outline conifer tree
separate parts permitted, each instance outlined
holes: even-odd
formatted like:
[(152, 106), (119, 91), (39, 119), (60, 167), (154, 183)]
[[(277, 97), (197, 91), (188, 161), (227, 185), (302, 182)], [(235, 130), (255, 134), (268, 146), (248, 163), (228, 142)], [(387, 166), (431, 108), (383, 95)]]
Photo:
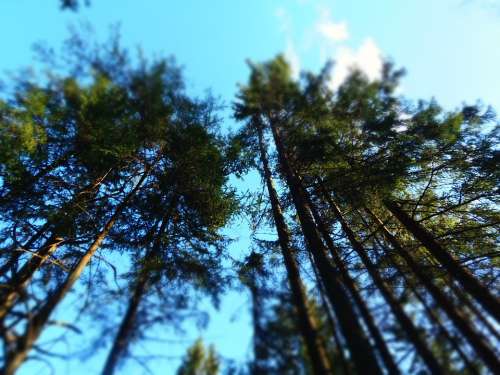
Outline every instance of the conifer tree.
[[(362, 281), (387, 301), (393, 316), (391, 329), (399, 341), (416, 353), (411, 369), (425, 366), (434, 373), (444, 373), (446, 366), (440, 347), (451, 344), (467, 372), (476, 372), (469, 349), (473, 350), (490, 370), (494, 371), (498, 364), (491, 340), (498, 334), (488, 319), (496, 319), (498, 298), (485, 284), (494, 277), (495, 240), (491, 237), (497, 224), (497, 173), (490, 168), (498, 153), (495, 149), (496, 127), (489, 125), (493, 118), (491, 109), (483, 110), (477, 106), (465, 106), (457, 111), (446, 113), (433, 101), (412, 107), (393, 94), (403, 71), (395, 71), (390, 63), (385, 65), (382, 80), (370, 81), (360, 72), (354, 72), (335, 93), (328, 88), (328, 67), (318, 75), (305, 74), (302, 83), (292, 81), (284, 61), (279, 57), (269, 63), (251, 66), (250, 83), (242, 88), (236, 111), (238, 119), (258, 118), (272, 135), (277, 152), (277, 167), (285, 187), (289, 189), (291, 207), (296, 210), (305, 240), (339, 321), (342, 333), (346, 334), (339, 305), (343, 298), (336, 298), (332, 276), (337, 275), (355, 303), (376, 345), (373, 364), (381, 360), (388, 371), (399, 373), (392, 358), (394, 351), (386, 349), (387, 331), (380, 335), (370, 322), (370, 316), (348, 274), (352, 260), (346, 261), (343, 248), (353, 248), (362, 270), (369, 274), (374, 284)], [(453, 326), (451, 336), (428, 306), (428, 297), (445, 312)], [(346, 336), (345, 341), (358, 371), (363, 370), (355, 355), (356, 338)], [(325, 244), (330, 251), (336, 269), (324, 265)], [(460, 259), (465, 263), (470, 259), (480, 259), (482, 268), (464, 266)], [(458, 341), (467, 343), (467, 350), (452, 337), (460, 332), (463, 336)], [(410, 288), (397, 291), (395, 283), (401, 281)], [(404, 309), (410, 303), (417, 315), (411, 316)], [(413, 283), (424, 290), (425, 296), (412, 287)], [(383, 213), (384, 222), (374, 212)], [(430, 339), (438, 346), (428, 347)], [(390, 219), (393, 233), (386, 226)], [(433, 332), (440, 332), (441, 342)], [(442, 292), (436, 284), (446, 286)]]
[[(8, 250), (4, 268), (5, 286), (0, 297), (5, 349), (5, 374), (12, 374), (20, 366), (43, 331), (50, 323), (50, 317), (71, 290), (102, 245), (109, 249), (124, 247), (127, 231), (134, 230), (131, 237), (140, 238), (143, 230), (158, 229), (152, 240), (144, 239), (141, 244), (149, 249), (135, 267), (138, 271), (134, 294), (112, 351), (109, 368), (114, 368), (125, 349), (142, 298), (156, 273), (150, 274), (149, 267), (160, 269), (173, 280), (178, 278), (215, 294), (222, 277), (217, 270), (225, 240), (218, 232), (236, 209), (233, 191), (226, 184), (231, 162), (224, 153), (224, 139), (216, 134), (217, 121), (213, 114), (213, 101), (191, 99), (183, 91), (183, 83), (178, 69), (170, 60), (133, 64), (113, 39), (107, 55), (107, 45), (97, 51), (75, 51), (84, 54), (89, 64), (78, 54), (78, 64), (83, 64), (83, 74), (60, 78), (56, 73), (50, 75), (44, 88), (28, 82), (22, 84), (30, 89), (17, 92), (18, 104), (4, 111), (2, 141), (18, 144), (2, 161), (2, 203), (6, 209), (2, 221), (15, 232), (4, 230), (3, 240)], [(43, 303), (33, 304), (25, 291), (28, 285), (47, 295)], [(19, 249), (19, 238), (15, 230), (21, 222), (26, 229), (25, 249)], [(47, 285), (37, 283), (45, 273), (61, 274)], [(128, 246), (132, 254), (144, 254), (141, 247)], [(33, 252), (30, 258), (24, 259), (23, 251)], [(67, 268), (62, 274), (54, 265)], [(17, 304), (20, 296), (29, 301)], [(22, 132), (24, 138), (17, 139), (16, 132)], [(26, 315), (19, 311), (28, 307)], [(64, 264), (55, 259), (64, 259)]]
[(194, 342), (194, 343), (188, 350), (180, 366), (177, 371), (177, 375), (218, 375), (220, 364), (217, 353), (212, 345), (209, 346), (208, 351), (205, 347), (201, 338)]

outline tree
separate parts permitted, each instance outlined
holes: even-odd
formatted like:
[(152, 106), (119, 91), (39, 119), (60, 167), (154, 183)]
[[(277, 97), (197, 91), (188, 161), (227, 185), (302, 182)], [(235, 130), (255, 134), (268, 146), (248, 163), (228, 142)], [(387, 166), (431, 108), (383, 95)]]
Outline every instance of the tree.
[(212, 345), (209, 346), (208, 351), (205, 347), (201, 338), (198, 338), (188, 350), (180, 366), (177, 371), (177, 375), (215, 375), (219, 374), (219, 361), (217, 353)]
[(283, 127), (287, 126), (289, 114), (285, 110), (293, 110), (295, 101), (299, 94), (299, 88), (291, 79), (290, 69), (282, 57), (262, 66), (252, 66), (252, 72), (249, 85), (242, 88), (235, 110), (237, 119), (243, 119), (253, 116), (259, 116), (271, 132), (278, 155), (279, 168), (289, 189), (298, 215), (305, 240), (312, 255), (327, 291), (329, 299), (337, 315), (356, 367), (361, 372), (371, 371), (377, 373), (381, 371), (380, 367), (358, 320), (356, 312), (352, 310), (348, 295), (339, 274), (328, 258), (327, 250), (320, 237), (306, 201), (302, 184), (295, 173), (290, 163), (289, 154), (283, 143), (282, 135)]
[[(249, 124), (249, 131), (255, 131), (258, 144), (259, 153), (259, 157), (262, 164), (262, 173), (268, 193), (269, 199), (271, 203), (274, 224), (277, 230), (279, 243), (282, 253), (290, 287), (293, 297), (294, 303), (297, 313), (297, 323), (307, 347), (309, 355), (312, 359), (311, 363), (316, 374), (323, 374), (329, 372), (331, 366), (316, 328), (316, 323), (311, 316), (307, 304), (307, 298), (305, 288), (301, 279), (299, 268), (291, 244), (291, 238), (274, 184), (267, 154), (267, 147), (264, 140), (262, 125), (257, 117), (251, 120), (258, 123)], [(253, 298), (256, 291), (251, 288)], [(251, 142), (248, 137), (245, 142)]]
[[(352, 318), (359, 312), (376, 344), (376, 352), (364, 347), (363, 353), (374, 353), (372, 367), (378, 366), (377, 351), (389, 371), (396, 373), (394, 353), (385, 342), (390, 331), (409, 353), (415, 352), (409, 371), (425, 367), (434, 373), (443, 373), (451, 360), (442, 356), (443, 345), (455, 351), (465, 371), (477, 372), (476, 362), (464, 346), (466, 341), (492, 372), (499, 365), (488, 339), (498, 335), (488, 321), (497, 314), (497, 298), (487, 288), (488, 281), (495, 279), (494, 260), (497, 246), (492, 241), (490, 229), (497, 224), (496, 187), (497, 175), (490, 167), (498, 153), (489, 139), (495, 139), (496, 128), (488, 124), (493, 118), (491, 109), (482, 112), (479, 106), (465, 106), (457, 111), (446, 113), (433, 101), (420, 103), (413, 108), (404, 100), (393, 95), (403, 71), (395, 71), (391, 64), (386, 64), (382, 80), (371, 82), (359, 72), (354, 72), (335, 93), (328, 88), (328, 67), (318, 75), (304, 73), (302, 82), (292, 82), (285, 60), (279, 57), (269, 63), (251, 66), (249, 85), (242, 87), (236, 107), (236, 117), (242, 119), (257, 118), (271, 134), (277, 153), (277, 167), (283, 184), (289, 191), (289, 208), (296, 211), (304, 239), (338, 320), (355, 366), (362, 372), (361, 358), (355, 359), (361, 344), (357, 340), (365, 334), (362, 329), (346, 329), (345, 316), (349, 297), (355, 301), (356, 309), (349, 313)], [(368, 305), (376, 298), (385, 298), (392, 319), (385, 319), (388, 328), (382, 337), (374, 327)], [(360, 274), (363, 289), (369, 288), (377, 295), (360, 296), (349, 272)], [(432, 298), (451, 321), (444, 325), (429, 306), (427, 298)], [(481, 259), (482, 267), (465, 268), (460, 260)], [(472, 299), (482, 304), (484, 310), (478, 310)], [(326, 255), (326, 246), (332, 257), (332, 264)], [(400, 281), (406, 287), (398, 290)], [(392, 233), (386, 226), (390, 221)]]
[[(67, 9), (75, 11), (78, 10), (78, 9), (80, 5), (80, 1), (78, 0), (60, 0), (60, 5), (63, 10)], [(90, 5), (90, 0), (85, 0), (85, 5)]]
[[(2, 203), (6, 209), (2, 221), (14, 232), (4, 231), (8, 259), (3, 268), (9, 272), (0, 299), (6, 352), (4, 373), (11, 374), (20, 366), (42, 332), (50, 323), (50, 317), (75, 284), (102, 244), (110, 249), (123, 248), (124, 243), (143, 237), (141, 242), (128, 247), (134, 258), (144, 246), (148, 249), (133, 267), (137, 270), (136, 288), (109, 363), (110, 373), (125, 350), (143, 296), (161, 268), (168, 279), (187, 281), (215, 295), (223, 277), (216, 272), (225, 240), (219, 233), (237, 207), (232, 189), (226, 186), (230, 160), (224, 154), (225, 139), (216, 134), (217, 121), (213, 114), (212, 100), (194, 100), (184, 94), (181, 75), (171, 60), (162, 60), (149, 64), (141, 60), (135, 67), (114, 39), (109, 51), (106, 45), (97, 51), (76, 51), (78, 64), (83, 64), (81, 75), (64, 77), (51, 73), (44, 88), (25, 81), (22, 86), (29, 88), (17, 92), (17, 100), (3, 118), (7, 131), (2, 133), (2, 142), (18, 144), (0, 167), (4, 171)], [(19, 238), (15, 230), (22, 221), (26, 229), (26, 246), (34, 247), (33, 255), (20, 266), (24, 259), (18, 249)], [(26, 295), (27, 285), (46, 295), (44, 303), (33, 303), (39, 296)], [(55, 255), (65, 260), (66, 273), (53, 268)], [(47, 271), (59, 274), (61, 279), (51, 278), (51, 283), (39, 283)], [(44, 130), (48, 137), (32, 135), (40, 133), (32, 123)], [(141, 234), (152, 227), (153, 240)], [(24, 139), (14, 136), (21, 129)], [(29, 302), (17, 303), (20, 297)], [(83, 253), (74, 250), (87, 247)]]
[[(227, 241), (219, 232), (235, 212), (237, 207), (233, 190), (227, 187), (226, 158), (222, 151), (223, 139), (215, 134), (216, 121), (211, 115), (209, 103), (188, 102), (188, 98), (184, 98), (169, 132), (170, 143), (168, 151), (160, 162), (161, 166), (152, 172), (150, 182), (138, 197), (129, 215), (135, 219), (128, 222), (117, 236), (117, 242), (129, 248), (133, 253), (138, 254), (137, 243), (147, 248), (137, 260), (131, 283), (133, 291), (126, 311), (106, 363), (103, 374), (112, 374), (120, 358), (126, 353), (129, 342), (139, 332), (148, 328), (146, 324), (139, 325), (140, 314), (151, 315), (140, 309), (144, 299), (148, 297), (149, 291), (155, 287), (170, 289), (170, 284), (181, 284), (184, 289), (188, 284), (209, 294), (216, 300), (225, 282), (221, 262)], [(149, 228), (143, 235), (137, 238), (137, 228)], [(156, 308), (161, 310), (161, 301)]]

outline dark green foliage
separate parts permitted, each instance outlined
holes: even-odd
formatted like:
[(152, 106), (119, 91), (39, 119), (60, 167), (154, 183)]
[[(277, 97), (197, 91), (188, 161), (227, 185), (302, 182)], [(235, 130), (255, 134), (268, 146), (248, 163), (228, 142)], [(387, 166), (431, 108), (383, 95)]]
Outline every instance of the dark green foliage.
[[(89, 246), (101, 235), (103, 224), (113, 221), (101, 247), (116, 251), (127, 250), (132, 269), (127, 274), (132, 288), (136, 288), (132, 314), (126, 322), (126, 342), (134, 341), (144, 336), (141, 332), (161, 322), (177, 321), (182, 309), (188, 310), (194, 307), (187, 296), (195, 290), (210, 295), (216, 303), (226, 283), (226, 277), (221, 271), (227, 239), (219, 233), (238, 208), (233, 189), (227, 186), (231, 165), (236, 165), (236, 154), (229, 152), (223, 137), (218, 134), (219, 121), (215, 113), (216, 106), (212, 98), (192, 99), (184, 93), (182, 76), (172, 60), (161, 60), (151, 63), (141, 60), (137, 64), (130, 60), (114, 39), (106, 46), (92, 50), (79, 50), (72, 46), (69, 52), (81, 66), (74, 69), (78, 74), (69, 76), (52, 71), (41, 87), (34, 81), (20, 81), (15, 96), (10, 102), (2, 102), (0, 140), (3, 145), (0, 166), (2, 224), (3, 268), (2, 280), (5, 292), (2, 297), (9, 315), (5, 319), (9, 332), (22, 331), (24, 322), (16, 318), (36, 307), (31, 301), (59, 290), (65, 276), (58, 264), (68, 270), (83, 259), (79, 250)], [(31, 251), (41, 256), (54, 237), (59, 241), (48, 262), (42, 262), (27, 274), (22, 271)], [(23, 295), (23, 303), (8, 302), (29, 283), (37, 295)], [(118, 359), (128, 353), (127, 346), (120, 348)], [(10, 359), (19, 353), (7, 350)], [(16, 286), (22, 272), (22, 284)], [(102, 288), (101, 295), (111, 292)], [(11, 345), (5, 336), (6, 348)]]
[[(382, 297), (378, 292), (384, 287), (384, 296), (394, 292), (393, 307), (399, 304), (408, 306), (413, 321), (425, 341), (432, 342), (434, 352), (425, 362), (436, 370), (439, 365), (454, 371), (474, 371), (471, 359), (475, 350), (492, 370), (496, 366), (491, 346), (486, 348), (478, 341), (470, 348), (464, 348), (462, 340), (475, 340), (472, 336), (484, 328), (492, 341), (497, 329), (488, 325), (484, 312), (477, 310), (470, 299), (479, 299), (479, 294), (468, 295), (454, 283), (463, 283), (458, 274), (443, 272), (441, 261), (437, 261), (429, 251), (432, 245), (414, 237), (413, 229), (389, 216), (387, 212), (388, 202), (395, 200), (429, 231), (430, 235), (445, 247), (453, 264), (467, 264), (467, 270), (485, 286), (498, 278), (497, 258), (498, 254), (498, 175), (491, 165), (497, 157), (498, 132), (492, 109), (466, 105), (456, 111), (446, 112), (433, 100), (415, 105), (395, 94), (402, 71), (395, 70), (391, 64), (385, 64), (381, 80), (370, 81), (360, 72), (354, 71), (336, 92), (331, 92), (328, 87), (328, 67), (318, 75), (304, 74), (301, 82), (294, 82), (290, 77), (290, 69), (282, 57), (261, 65), (251, 64), (249, 84), (241, 88), (235, 108), (235, 118), (253, 123), (261, 122), (271, 129), (278, 155), (275, 167), (293, 198), (290, 206), (299, 210), (301, 189), (308, 194), (329, 225), (331, 234), (350, 272), (356, 275), (362, 288), (370, 291), (366, 297), (368, 304)], [(458, 312), (461, 323), (457, 326), (450, 325), (445, 316), (447, 336), (442, 328), (434, 329), (438, 323), (420, 295), (418, 302), (414, 298), (417, 292), (411, 285), (421, 288), (422, 274), (445, 291), (435, 308)], [(400, 327), (398, 320), (387, 319), (388, 311), (382, 306), (375, 311), (372, 306), (372, 313), (382, 314), (386, 333), (392, 330), (399, 348), (397, 358), (412, 354), (411, 366), (405, 369), (412, 372), (422, 371), (424, 367), (407, 338), (409, 331)], [(409, 251), (422, 271), (418, 277), (409, 272), (397, 252), (380, 231), (380, 226), (371, 224), (368, 208), (377, 211), (401, 245)], [(368, 253), (363, 262), (353, 256), (349, 249), (357, 235), (364, 247), (360, 254)], [(255, 136), (247, 126), (240, 135), (246, 139), (248, 152), (253, 152), (252, 140)], [(339, 205), (345, 216), (342, 228), (334, 222), (339, 216), (332, 211), (334, 205)], [(313, 231), (303, 225), (308, 215), (298, 212), (305, 238), (315, 235)], [(366, 264), (374, 264), (371, 273), (378, 281), (369, 279), (363, 274)], [(462, 337), (464, 324), (470, 326), (476, 333)], [(453, 343), (454, 354), (446, 358), (441, 354)]]
[[(498, 320), (494, 308), (498, 296), (499, 160), (499, 129), (493, 110), (479, 103), (445, 111), (435, 100), (412, 102), (396, 94), (403, 71), (385, 63), (381, 78), (373, 81), (357, 70), (334, 92), (329, 87), (330, 65), (317, 74), (304, 73), (299, 81), (292, 79), (291, 70), (283, 55), (263, 64), (250, 64), (249, 84), (240, 87), (233, 116), (245, 124), (236, 134), (220, 134), (219, 104), (212, 97), (192, 98), (186, 92), (181, 71), (172, 59), (148, 60), (130, 57), (115, 37), (102, 46), (94, 46), (78, 35), (71, 36), (60, 69), (50, 63), (43, 77), (21, 76), (0, 101), (0, 326), (6, 375), (10, 375), (23, 363), (32, 347), (44, 354), (36, 339), (53, 323), (50, 316), (80, 277), (87, 281), (88, 291), (80, 283), (74, 294), (88, 297), (78, 306), (100, 337), (92, 344), (104, 346), (114, 341), (102, 374), (110, 374), (134, 354), (134, 343), (154, 337), (159, 326), (180, 330), (186, 317), (204, 317), (197, 303), (207, 295), (215, 305), (236, 279), (250, 291), (254, 334), (252, 359), (242, 374), (318, 374), (322, 371), (309, 354), (314, 346), (323, 348), (336, 373), (423, 373), (476, 374), (497, 369)], [(242, 261), (227, 252), (230, 239), (222, 233), (233, 217), (245, 210), (251, 215), (255, 251)], [(220, 373), (221, 361), (212, 346), (207, 350), (200, 339), (189, 349), (179, 369), (178, 375), (211, 375)], [(260, 171), (268, 194), (256, 195), (246, 208), (229, 182), (232, 176), (241, 177), (253, 169)], [(76, 10), (82, 1), (61, 1), (61, 8)], [(86, 266), (98, 260), (106, 265), (85, 274)], [(257, 229), (278, 231), (278, 242), (272, 233), (258, 238)], [(400, 368), (391, 368), (391, 360)]]
[(62, 10), (68, 9), (74, 11), (78, 10), (80, 4), (84, 2), (86, 6), (90, 5), (90, 0), (81, 0), (83, 1), (77, 0), (60, 0), (60, 6)]

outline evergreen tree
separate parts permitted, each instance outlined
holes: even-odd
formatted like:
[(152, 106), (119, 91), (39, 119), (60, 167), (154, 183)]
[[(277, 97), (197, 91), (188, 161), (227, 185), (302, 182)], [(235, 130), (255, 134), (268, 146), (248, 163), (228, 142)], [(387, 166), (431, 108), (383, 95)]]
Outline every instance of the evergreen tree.
[(209, 346), (208, 351), (205, 347), (201, 338), (198, 338), (188, 350), (180, 366), (177, 371), (177, 375), (215, 375), (219, 374), (219, 361), (217, 353), (212, 345)]
[[(498, 299), (486, 287), (487, 282), (495, 278), (494, 257), (496, 245), (490, 236), (498, 214), (496, 206), (496, 174), (490, 167), (498, 152), (494, 150), (496, 128), (487, 124), (493, 119), (491, 110), (482, 111), (476, 106), (466, 106), (456, 112), (446, 113), (433, 101), (413, 107), (393, 94), (403, 71), (396, 71), (386, 63), (382, 80), (371, 82), (359, 72), (354, 72), (335, 93), (328, 89), (328, 67), (318, 75), (306, 74), (302, 82), (292, 82), (286, 61), (279, 57), (269, 63), (251, 66), (250, 84), (242, 88), (236, 110), (237, 118), (257, 118), (270, 131), (276, 147), (278, 171), (290, 194), (290, 207), (296, 210), (304, 238), (335, 313), (357, 371), (364, 371), (360, 358), (356, 359), (357, 337), (364, 335), (363, 330), (347, 330), (343, 318), (344, 310), (332, 277), (338, 273), (345, 296), (354, 300), (356, 307), (349, 315), (354, 318), (358, 310), (376, 346), (376, 351), (366, 347), (363, 353), (374, 353), (372, 368), (381, 359), (389, 372), (398, 373), (393, 357), (395, 348), (389, 349), (386, 342), (389, 330), (408, 352), (416, 354), (409, 369), (416, 371), (425, 367), (433, 373), (444, 373), (452, 358), (443, 358), (443, 346), (452, 347), (462, 364), (464, 371), (477, 372), (477, 365), (469, 351), (471, 347), (490, 370), (495, 372), (498, 362), (490, 341), (498, 334), (488, 321), (496, 318)], [(362, 277), (363, 288), (371, 288), (386, 301), (393, 318), (383, 335), (377, 330), (368, 309), (348, 273), (366, 271), (372, 280)], [(429, 306), (427, 298), (432, 298), (454, 326), (443, 324)], [(482, 268), (463, 267), (471, 255), (481, 259)], [(334, 267), (329, 268), (325, 245), (330, 251)], [(348, 248), (355, 250), (356, 257), (346, 261)], [(400, 281), (409, 288), (400, 290), (396, 287)], [(390, 214), (392, 214), (391, 231), (386, 227)], [(424, 290), (425, 297), (413, 285)], [(353, 271), (352, 261), (359, 262)], [(464, 336), (457, 341), (457, 332)], [(404, 310), (411, 306), (411, 314)], [(466, 350), (462, 341), (470, 345)]]
[[(17, 102), (3, 112), (2, 141), (16, 146), (2, 161), (2, 204), (5, 209), (3, 242), (6, 246), (0, 314), (4, 328), (5, 374), (11, 374), (20, 366), (42, 332), (50, 322), (50, 317), (72, 288), (102, 245), (109, 249), (122, 249), (127, 242), (133, 258), (137, 259), (135, 289), (105, 371), (111, 373), (127, 346), (143, 296), (152, 282), (160, 278), (189, 282), (215, 296), (222, 285), (223, 276), (218, 270), (226, 240), (218, 233), (237, 207), (232, 189), (226, 186), (230, 160), (225, 156), (224, 139), (217, 134), (217, 120), (213, 115), (213, 101), (191, 99), (184, 93), (180, 72), (171, 61), (161, 60), (148, 65), (144, 60), (135, 66), (114, 40), (109, 55), (105, 47), (99, 50), (105, 52), (81, 51), (92, 68), (85, 66), (81, 76), (60, 77), (51, 73), (44, 88), (25, 81), (17, 94)], [(39, 296), (26, 295), (27, 285), (46, 296), (43, 303), (35, 303)], [(21, 223), (25, 229), (25, 248), (20, 248), (17, 228)], [(46, 273), (59, 275), (46, 284)], [(64, 265), (68, 273), (62, 271), (53, 265)], [(24, 252), (33, 254), (24, 261)], [(74, 250), (86, 247), (83, 253)]]

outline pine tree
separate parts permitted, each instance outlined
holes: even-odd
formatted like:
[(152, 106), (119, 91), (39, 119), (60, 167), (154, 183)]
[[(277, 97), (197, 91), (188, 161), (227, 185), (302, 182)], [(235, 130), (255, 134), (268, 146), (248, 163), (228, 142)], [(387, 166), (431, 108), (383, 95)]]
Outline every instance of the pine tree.
[[(5, 242), (10, 252), (4, 267), (11, 275), (5, 279), (6, 288), (1, 297), (1, 310), (5, 332), (6, 355), (4, 373), (11, 374), (19, 367), (46, 326), (54, 311), (68, 294), (102, 245), (108, 248), (119, 247), (127, 238), (118, 236), (136, 225), (146, 228), (155, 222), (162, 222), (156, 243), (144, 261), (157, 268), (166, 265), (165, 272), (177, 272), (170, 279), (186, 280), (214, 294), (221, 279), (216, 270), (225, 240), (218, 232), (237, 207), (232, 190), (225, 185), (231, 169), (226, 166), (224, 139), (216, 134), (217, 121), (212, 114), (214, 106), (212, 100), (198, 101), (185, 96), (179, 71), (171, 61), (162, 60), (149, 64), (143, 61), (137, 66), (124, 60), (125, 52), (113, 41), (116, 48), (102, 55), (86, 51), (91, 68), (88, 76), (61, 78), (53, 73), (45, 86), (34, 91), (48, 94), (37, 102), (30, 101), (32, 89), (18, 92), (20, 110), (9, 109), (33, 121), (49, 136), (42, 137), (39, 146), (33, 135), (29, 121), (17, 122), (17, 117), (5, 116), (7, 132), (1, 136), (7, 142), (18, 142), (10, 135), (19, 127), (27, 136), (2, 165), (6, 214), (1, 218), (15, 229), (23, 219), (35, 235), (27, 234), (26, 244), (35, 248), (33, 255), (18, 268), (23, 259), (17, 252), (18, 237), (5, 230)], [(138, 280), (133, 300), (117, 342), (126, 342), (143, 294), (151, 280), (146, 267), (138, 263)], [(67, 275), (61, 273), (62, 280), (48, 285), (38, 284), (39, 276), (52, 271), (53, 258), (67, 255)], [(31, 299), (24, 291), (28, 285), (39, 285), (46, 294), (44, 303), (36, 305), (22, 303), (16, 304), (18, 298)], [(112, 357), (113, 368), (126, 347), (116, 344)], [(174, 226), (175, 241), (165, 247), (165, 232)], [(177, 202), (172, 213), (160, 209), (170, 201)], [(87, 247), (83, 254), (73, 251), (74, 246)], [(30, 314), (20, 315), (15, 311), (27, 307)], [(19, 321), (16, 316), (26, 316), (26, 321)], [(130, 218), (138, 215), (141, 220), (135, 222)], [(45, 165), (55, 166), (46, 171)], [(20, 174), (24, 167), (29, 173)], [(163, 253), (157, 254), (161, 245)], [(15, 342), (7, 341), (16, 336)]]
[[(270, 132), (276, 148), (278, 172), (291, 197), (289, 207), (296, 210), (304, 239), (333, 308), (355, 365), (362, 372), (361, 358), (356, 359), (357, 339), (365, 334), (362, 329), (346, 329), (342, 301), (354, 300), (356, 307), (349, 315), (354, 318), (359, 311), (376, 345), (376, 353), (370, 348), (363, 349), (363, 353), (373, 353), (372, 367), (378, 366), (379, 355), (389, 372), (398, 372), (387, 344), (387, 331), (382, 336), (371, 322), (371, 314), (348, 274), (352, 260), (345, 264), (345, 247), (355, 251), (358, 270), (369, 273), (372, 282), (363, 277), (364, 287), (373, 288), (380, 297), (385, 299), (393, 318), (387, 322), (396, 340), (415, 353), (410, 369), (426, 367), (433, 373), (443, 373), (450, 359), (443, 356), (442, 346), (453, 347), (467, 371), (476, 371), (470, 354), (453, 336), (461, 332), (462, 337), (492, 372), (499, 365), (488, 339), (497, 335), (488, 319), (496, 319), (498, 299), (485, 285), (496, 277), (493, 264), (496, 245), (491, 237), (498, 213), (495, 206), (498, 175), (490, 168), (497, 155), (494, 149), (495, 126), (483, 131), (476, 128), (493, 121), (491, 109), (483, 111), (477, 106), (465, 106), (457, 111), (446, 113), (433, 101), (412, 107), (393, 94), (403, 73), (386, 64), (381, 81), (370, 82), (361, 72), (354, 72), (335, 93), (328, 89), (328, 67), (318, 75), (304, 74), (302, 82), (292, 82), (284, 59), (279, 57), (269, 63), (251, 66), (250, 83), (242, 88), (236, 108), (237, 119), (256, 118)], [(428, 297), (445, 312), (454, 326), (451, 335), (428, 306)], [(483, 268), (466, 268), (461, 262), (478, 257)], [(378, 220), (373, 211), (383, 212), (384, 220), (392, 220), (394, 234), (387, 230), (386, 221)], [(445, 286), (445, 293), (429, 279), (431, 273), (440, 286)], [(397, 290), (399, 281), (409, 289)], [(404, 248), (413, 249), (414, 256), (410, 257)], [(410, 315), (405, 310), (405, 304), (415, 312)], [(424, 288), (425, 296), (412, 285)], [(481, 304), (484, 309), (478, 310), (473, 300)], [(333, 262), (327, 258), (326, 246), (330, 252)], [(341, 298), (343, 287), (348, 293)], [(332, 240), (335, 231), (337, 244)], [(481, 223), (475, 225), (473, 217)]]
[(290, 192), (301, 226), (307, 246), (313, 257), (328, 294), (329, 299), (338, 317), (342, 332), (348, 344), (355, 365), (360, 372), (370, 371), (376, 373), (381, 371), (375, 355), (357, 318), (356, 312), (352, 309), (350, 300), (340, 275), (328, 258), (327, 250), (316, 227), (305, 198), (303, 185), (291, 165), (290, 154), (284, 143), (283, 132), (289, 124), (289, 118), (300, 95), (300, 89), (291, 79), (290, 69), (282, 57), (262, 66), (252, 66), (252, 72), (249, 85), (242, 88), (236, 108), (236, 118), (243, 119), (254, 116), (258, 116), (271, 132), (276, 149), (278, 158), (279, 169)]
[(219, 361), (217, 353), (212, 345), (209, 346), (208, 351), (205, 347), (201, 338), (198, 338), (188, 350), (180, 366), (177, 371), (177, 375), (215, 375), (219, 374)]

